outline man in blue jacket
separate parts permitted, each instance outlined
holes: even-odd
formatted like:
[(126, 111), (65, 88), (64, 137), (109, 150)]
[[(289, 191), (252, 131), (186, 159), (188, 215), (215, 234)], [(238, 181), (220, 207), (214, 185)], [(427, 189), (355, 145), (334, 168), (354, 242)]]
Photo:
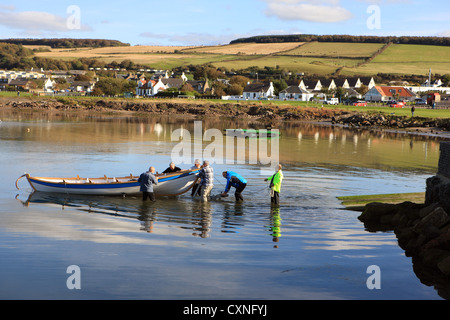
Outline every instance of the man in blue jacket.
[(221, 196), (226, 196), (232, 186), (236, 188), (235, 195), (236, 201), (244, 200), (243, 199), (242, 192), (245, 188), (247, 184), (247, 180), (238, 174), (232, 171), (225, 171), (222, 173), (223, 177), (227, 179), (227, 183), (224, 191)]

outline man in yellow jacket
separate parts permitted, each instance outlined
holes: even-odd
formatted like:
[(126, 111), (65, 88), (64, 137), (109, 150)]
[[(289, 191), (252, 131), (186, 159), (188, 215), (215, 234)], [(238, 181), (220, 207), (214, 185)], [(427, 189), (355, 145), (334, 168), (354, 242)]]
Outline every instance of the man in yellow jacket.
[(270, 177), (265, 179), (265, 181), (270, 181), (271, 197), (271, 204), (274, 205), (279, 205), (279, 195), (281, 187), (281, 183), (283, 179), (282, 166), (280, 163), (277, 168), (277, 170), (275, 174)]

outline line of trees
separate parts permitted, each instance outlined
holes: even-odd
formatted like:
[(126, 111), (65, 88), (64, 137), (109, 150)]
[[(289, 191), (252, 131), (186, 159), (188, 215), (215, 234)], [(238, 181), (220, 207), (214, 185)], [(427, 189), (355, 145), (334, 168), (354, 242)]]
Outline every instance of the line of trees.
[(69, 48), (92, 47), (105, 47), (126, 46), (130, 46), (130, 44), (121, 42), (117, 40), (101, 39), (80, 39), (64, 38), (42, 39), (18, 39), (12, 38), (10, 39), (0, 39), (0, 43), (9, 43), (19, 45), (34, 45), (49, 46), (53, 48)]
[(256, 36), (245, 38), (241, 38), (231, 41), (230, 44), (243, 43), (249, 43), (253, 42), (258, 43), (272, 43), (295, 42), (310, 42), (314, 41), (323, 42), (337, 42), (360, 43), (383, 43), (410, 44), (429, 45), (450, 46), (450, 37), (431, 37), (409, 36), (402, 36), (398, 37), (394, 36), (363, 36), (341, 35), (323, 35), (301, 34), (294, 35), (268, 35)]

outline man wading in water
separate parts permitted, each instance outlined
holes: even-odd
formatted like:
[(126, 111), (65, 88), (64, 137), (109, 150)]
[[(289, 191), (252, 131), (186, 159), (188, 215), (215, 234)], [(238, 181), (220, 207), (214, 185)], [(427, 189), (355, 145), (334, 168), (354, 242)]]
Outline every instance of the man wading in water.
[(281, 183), (283, 179), (282, 166), (280, 163), (277, 168), (277, 172), (273, 175), (270, 177), (265, 179), (264, 181), (270, 181), (270, 185), (271, 199), (271, 204), (274, 205), (279, 205), (279, 195), (281, 187)]
[(140, 184), (140, 191), (143, 192), (143, 201), (147, 200), (147, 198), (151, 198), (149, 199), (154, 202), (155, 198), (153, 190), (153, 184), (157, 185), (158, 183), (158, 178), (154, 175), (155, 171), (155, 167), (151, 166), (148, 171), (141, 174), (138, 180)]

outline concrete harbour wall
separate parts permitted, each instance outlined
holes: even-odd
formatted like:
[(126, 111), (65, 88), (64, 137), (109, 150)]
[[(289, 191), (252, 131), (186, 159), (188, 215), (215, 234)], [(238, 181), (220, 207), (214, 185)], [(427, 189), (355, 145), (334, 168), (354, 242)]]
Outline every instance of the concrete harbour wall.
[(438, 175), (440, 175), (446, 178), (450, 179), (450, 142), (441, 142), (440, 147), (440, 157), (439, 162)]
[(447, 213), (450, 212), (450, 142), (441, 142), (440, 147), (440, 156), (437, 175), (429, 178), (426, 181), (426, 195), (425, 204), (440, 203), (442, 207)]

